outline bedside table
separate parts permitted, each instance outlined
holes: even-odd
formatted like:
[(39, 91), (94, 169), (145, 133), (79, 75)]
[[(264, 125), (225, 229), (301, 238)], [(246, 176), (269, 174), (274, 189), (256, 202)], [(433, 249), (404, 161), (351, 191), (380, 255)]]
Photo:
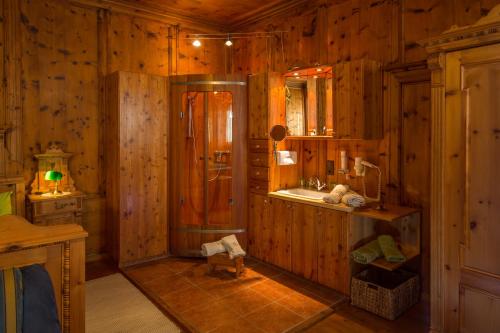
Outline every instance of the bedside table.
[(74, 192), (67, 195), (54, 197), (31, 194), (27, 196), (27, 219), (36, 225), (41, 225), (45, 226), (61, 224), (82, 224), (83, 204), (84, 194), (80, 192)]

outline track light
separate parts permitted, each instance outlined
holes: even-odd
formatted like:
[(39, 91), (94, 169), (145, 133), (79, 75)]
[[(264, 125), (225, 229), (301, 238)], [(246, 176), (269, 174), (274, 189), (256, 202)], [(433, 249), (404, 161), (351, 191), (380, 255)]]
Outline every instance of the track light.
[(200, 47), (202, 44), (200, 40), (196, 39), (195, 39), (192, 44), (192, 45), (196, 47)]
[(228, 40), (225, 42), (225, 45), (229, 47), (233, 45), (232, 41), (230, 39), (226, 39)]

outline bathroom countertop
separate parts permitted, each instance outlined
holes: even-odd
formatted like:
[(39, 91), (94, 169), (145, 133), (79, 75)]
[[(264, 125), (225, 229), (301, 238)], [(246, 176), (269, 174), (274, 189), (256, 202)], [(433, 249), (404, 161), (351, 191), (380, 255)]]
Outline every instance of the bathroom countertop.
[(267, 196), (285, 200), (300, 203), (311, 205), (323, 208), (331, 209), (350, 213), (353, 215), (391, 222), (395, 221), (401, 218), (420, 212), (420, 209), (389, 204), (385, 205), (385, 210), (377, 210), (371, 206), (375, 204), (370, 204), (362, 208), (356, 208), (350, 207), (342, 203), (338, 204), (330, 204), (318, 199), (310, 199), (277, 192), (269, 192)]
[(307, 204), (323, 208), (326, 208), (346, 212), (353, 212), (354, 208), (346, 205), (342, 203), (336, 204), (331, 204), (327, 203), (320, 199), (310, 199), (277, 192), (269, 192), (268, 195), (269, 197), (273, 197), (284, 200), (301, 203)]

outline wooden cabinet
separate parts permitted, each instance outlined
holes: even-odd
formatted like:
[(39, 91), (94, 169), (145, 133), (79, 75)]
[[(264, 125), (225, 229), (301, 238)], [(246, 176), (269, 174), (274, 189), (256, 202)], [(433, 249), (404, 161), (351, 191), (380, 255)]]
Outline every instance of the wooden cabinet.
[(250, 139), (269, 139), (269, 134), (271, 127), (277, 124), (284, 124), (285, 114), (284, 78), (281, 73), (268, 72), (249, 76), (248, 85), (248, 133)]
[(317, 255), (318, 259), (318, 272), (317, 281), (322, 284), (346, 294), (350, 294), (350, 284), (349, 249), (348, 240), (349, 232), (348, 227), (349, 223), (349, 214), (329, 209), (320, 209), (316, 225), (318, 251)]
[(271, 247), (271, 239), (270, 239), (272, 227), (270, 223), (270, 199), (265, 195), (261, 195), (250, 193), (249, 198), (249, 213), (248, 236), (249, 239), (248, 244), (248, 250), (250, 255), (264, 261), (270, 261)]
[(61, 224), (82, 224), (83, 204), (84, 194), (80, 192), (75, 192), (68, 195), (54, 197), (39, 195), (28, 195), (27, 200), (27, 217), (33, 224), (47, 226)]
[(322, 210), (316, 207), (304, 204), (294, 203), (293, 206), (292, 233), (292, 272), (305, 278), (317, 281), (318, 265), (317, 267), (318, 261), (317, 250), (318, 244), (317, 242), (318, 238), (316, 229), (319, 216), (322, 214)]
[(106, 183), (106, 212), (112, 246), (111, 253), (120, 266), (131, 264), (167, 254), (167, 211), (168, 197), (167, 186), (168, 102), (169, 96), (167, 78), (134, 73), (120, 72), (106, 77), (106, 145), (105, 149)]
[(383, 135), (382, 87), (382, 73), (380, 64), (374, 61), (363, 59), (349, 62), (340, 63), (334, 66), (333, 110), (334, 118), (333, 124), (334, 130), (334, 138), (341, 139), (381, 139)]
[(272, 224), (272, 229), (270, 235), (270, 241), (272, 245), (272, 252), (270, 258), (271, 263), (284, 269), (291, 271), (292, 267), (291, 242), (292, 228), (292, 222), (293, 212), (292, 203), (288, 201), (272, 198), (271, 205), (270, 224)]

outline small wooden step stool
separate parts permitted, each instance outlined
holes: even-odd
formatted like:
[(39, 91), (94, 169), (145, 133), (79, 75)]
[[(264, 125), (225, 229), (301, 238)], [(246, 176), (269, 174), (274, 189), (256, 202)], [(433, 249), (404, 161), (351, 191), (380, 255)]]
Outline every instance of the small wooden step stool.
[(238, 257), (231, 260), (228, 253), (220, 253), (208, 257), (207, 260), (209, 272), (214, 272), (217, 266), (233, 267), (237, 270), (235, 274), (237, 279), (242, 274), (244, 267), (244, 257)]

